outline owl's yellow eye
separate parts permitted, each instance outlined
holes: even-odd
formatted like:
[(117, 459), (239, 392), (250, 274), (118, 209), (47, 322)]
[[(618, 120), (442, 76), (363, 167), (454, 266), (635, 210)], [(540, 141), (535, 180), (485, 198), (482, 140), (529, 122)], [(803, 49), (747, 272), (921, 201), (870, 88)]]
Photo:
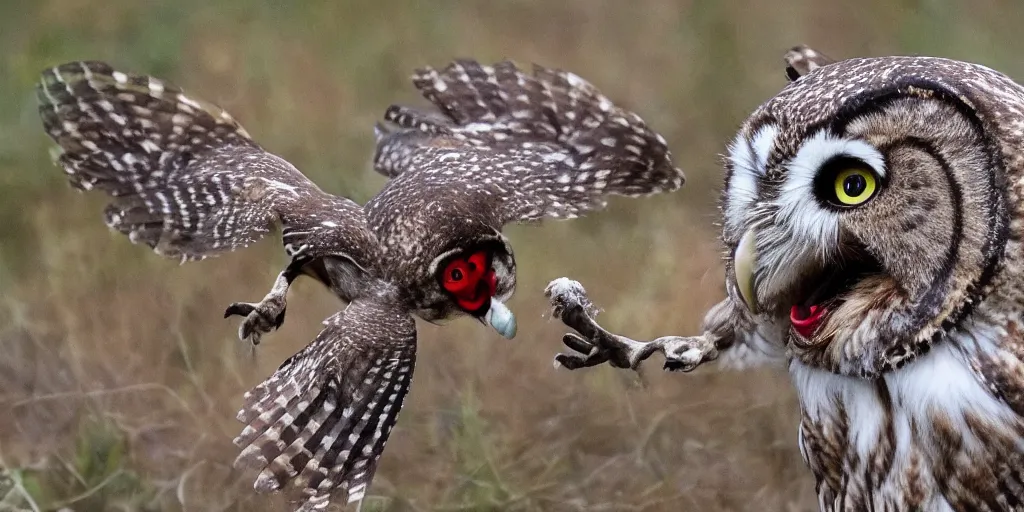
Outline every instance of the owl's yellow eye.
[(861, 168), (847, 168), (837, 173), (834, 182), (834, 197), (839, 204), (845, 206), (856, 206), (862, 204), (871, 198), (875, 192), (877, 187), (876, 176), (868, 170)]

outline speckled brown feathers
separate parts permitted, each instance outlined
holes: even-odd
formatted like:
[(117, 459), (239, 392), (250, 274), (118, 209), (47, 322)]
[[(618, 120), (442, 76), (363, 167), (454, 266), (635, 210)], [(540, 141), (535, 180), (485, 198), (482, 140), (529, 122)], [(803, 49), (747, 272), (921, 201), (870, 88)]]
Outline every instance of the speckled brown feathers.
[(243, 449), (236, 463), (261, 470), (255, 489), (264, 492), (279, 490), (291, 481), (306, 494), (303, 510), (320, 510), (328, 505), (331, 493), (339, 480), (343, 481), (350, 501), (362, 499), (373, 476), (377, 463), (409, 388), (415, 363), (416, 335), (413, 318), (396, 306), (356, 300), (341, 312), (327, 319), (323, 330), (310, 345), (290, 358), (267, 380), (245, 395), (246, 402), (237, 419), (247, 425), (234, 442)]
[[(732, 248), (758, 215), (759, 259), (767, 265), (776, 260), (814, 275), (815, 260), (841, 272), (844, 264), (828, 263), (833, 250), (866, 253), (873, 271), (851, 286), (812, 341), (791, 334), (775, 341), (776, 346), (789, 349), (790, 368), (804, 411), (800, 434), (801, 449), (816, 478), (821, 510), (1015, 510), (1022, 507), (1024, 456), (1019, 440), (1024, 434), (1017, 384), (1024, 372), (1024, 359), (1008, 350), (1017, 344), (1014, 328), (1024, 311), (1019, 223), (1024, 207), (1015, 185), (1024, 175), (1024, 89), (1002, 74), (977, 65), (923, 56), (840, 60), (800, 72), (802, 76), (751, 115), (738, 138), (752, 145), (753, 162), (745, 165), (734, 148), (724, 209), (728, 217), (723, 237)], [(798, 201), (795, 189), (777, 185), (797, 180), (813, 151), (852, 154), (870, 161), (879, 153), (885, 185), (866, 206), (834, 214), (804, 207), (786, 216), (786, 201)], [(765, 269), (758, 291), (763, 308), (802, 278), (771, 278)], [(808, 230), (812, 219), (819, 227), (839, 218), (836, 239)], [(739, 196), (751, 175), (756, 181), (754, 200)], [(752, 214), (744, 219), (739, 204), (750, 204)], [(790, 249), (800, 245), (814, 249), (810, 254)]]
[[(463, 59), (438, 72), (428, 68), (417, 72), (413, 81), (437, 112), (392, 105), (377, 129), (376, 170), (392, 178), (364, 208), (345, 198), (323, 192), (288, 162), (260, 148), (229, 114), (161, 80), (122, 72), (100, 62), (71, 62), (43, 72), (39, 94), (42, 125), (63, 150), (58, 162), (78, 189), (101, 189), (111, 197), (105, 218), (112, 228), (168, 257), (192, 260), (243, 247), (279, 227), (289, 262), (262, 301), (230, 304), (224, 316), (243, 316), (238, 336), (254, 345), (284, 322), (289, 286), (300, 274), (315, 278), (350, 305), (330, 318), (317, 338), (248, 394), (237, 418), (247, 425), (235, 441), (241, 450), (236, 464), (259, 470), (256, 491), (297, 493), (300, 510), (325, 510), (334, 494), (344, 493), (350, 502), (364, 498), (411, 381), (417, 346), (413, 314), (431, 322), (471, 314), (509, 338), (515, 334), (514, 318), (504, 303), (514, 292), (516, 267), (510, 244), (500, 233), (505, 223), (550, 217), (570, 218), (601, 207), (609, 194), (636, 196), (674, 190), (684, 182), (662, 138), (633, 113), (618, 108), (588, 83), (569, 73), (537, 67), (531, 76), (506, 61), (491, 67)], [(447, 265), (455, 260), (484, 262), (489, 276), (468, 292), (486, 291), (482, 302), (442, 288)]]
[[(45, 129), (63, 148), (58, 160), (74, 186), (86, 190), (97, 188), (111, 195), (112, 202), (104, 211), (108, 226), (129, 236), (133, 242), (144, 243), (164, 256), (191, 260), (247, 246), (280, 225), (292, 232), (309, 231), (309, 212), (327, 216), (320, 220), (350, 225), (346, 231), (355, 235), (344, 241), (330, 240), (334, 246), (372, 261), (360, 207), (353, 202), (323, 193), (288, 162), (261, 149), (229, 114), (215, 106), (188, 96), (172, 84), (150, 77), (119, 72), (100, 62), (73, 62), (47, 70), (38, 89), (39, 109)], [(328, 238), (316, 232), (302, 240), (291, 240), (292, 245), (319, 244)]]
[[(535, 66), (533, 75), (525, 73), (508, 61), (489, 66), (460, 59), (440, 72), (428, 67), (415, 73), (413, 81), (438, 112), (394, 106), (387, 110), (384, 123), (378, 125), (375, 169), (393, 178), (365, 207), (370, 222), (385, 252), (401, 270), (396, 273), (408, 287), (430, 279), (428, 263), (437, 253), (424, 248), (444, 247), (447, 242), (496, 235), (505, 224), (551, 218), (569, 219), (603, 207), (609, 195), (640, 196), (675, 190), (685, 182), (683, 172), (675, 166), (663, 138), (648, 128), (640, 117), (616, 106), (593, 86), (572, 73)], [(405, 215), (412, 204), (418, 205), (416, 215)]]
[[(817, 480), (821, 510), (1014, 510), (1022, 505), (1020, 440), (1024, 425), (1012, 392), (1024, 367), (1021, 358), (1005, 350), (1014, 344), (1013, 326), (1024, 311), (1018, 237), (1012, 219), (1024, 215), (1014, 184), (1024, 172), (1021, 159), (1024, 89), (1005, 76), (981, 66), (937, 58), (893, 57), (830, 62), (800, 72), (797, 80), (751, 115), (733, 146), (723, 210), (727, 218), (724, 240), (734, 248), (755, 217), (764, 244), (758, 244), (759, 259), (771, 266), (775, 260), (815, 276), (815, 265), (828, 264), (832, 247), (867, 254), (880, 268), (853, 284), (812, 341), (790, 333), (773, 342), (787, 352), (804, 413), (800, 433), (801, 449)], [(838, 229), (832, 237), (808, 228), (833, 222), (833, 213), (802, 206), (786, 216), (786, 201), (799, 201), (795, 188), (780, 185), (797, 179), (814, 151), (852, 154), (870, 160), (879, 153), (886, 187), (863, 207), (838, 212)], [(763, 305), (787, 296), (789, 283), (800, 283), (800, 275), (785, 279), (762, 276), (758, 292)], [(731, 300), (742, 301), (728, 277)], [(801, 246), (813, 249), (807, 253), (790, 249)], [(753, 213), (744, 217), (743, 204)], [(769, 311), (759, 321), (768, 323)]]
[(789, 81), (794, 81), (816, 69), (823, 66), (834, 62), (834, 60), (805, 45), (801, 45), (792, 48), (785, 54), (784, 59), (786, 66), (786, 74)]
[[(832, 61), (803, 46), (786, 55), (791, 83), (753, 112), (729, 146), (722, 202), (722, 239), (727, 249), (725, 280), (726, 299), (707, 313), (700, 336), (658, 338), (645, 345), (610, 334), (567, 345), (592, 351), (568, 356), (580, 367), (621, 359), (621, 353), (649, 354), (651, 346), (663, 344), (667, 369), (693, 369), (695, 359), (752, 362), (751, 354), (764, 354), (763, 361), (785, 361), (798, 394), (802, 414), (799, 435), (800, 450), (814, 476), (821, 510), (1005, 511), (1024, 508), (1024, 305), (1024, 86), (982, 65), (929, 57), (882, 57)], [(671, 351), (666, 340), (716, 340), (716, 346), (695, 352)], [(582, 335), (587, 325), (569, 322)]]
[[(675, 190), (683, 184), (684, 174), (673, 164), (663, 137), (650, 130), (639, 116), (616, 106), (589, 83), (574, 74), (535, 66), (533, 76), (522, 72), (508, 60), (489, 67), (465, 60), (453, 63), (440, 72), (428, 67), (418, 72), (413, 80), (424, 96), (437, 106), (441, 114), (428, 114), (406, 107), (391, 107), (384, 118), (398, 128), (378, 127), (378, 146), (374, 166), (388, 176), (401, 178), (367, 206), (372, 215), (377, 204), (386, 209), (390, 190), (418, 191), (441, 185), (450, 189), (469, 188), (484, 203), (479, 211), (494, 214), (496, 225), (545, 217), (572, 218), (589, 209), (604, 207), (605, 196), (612, 194), (635, 196)], [(407, 168), (416, 171), (402, 177)]]

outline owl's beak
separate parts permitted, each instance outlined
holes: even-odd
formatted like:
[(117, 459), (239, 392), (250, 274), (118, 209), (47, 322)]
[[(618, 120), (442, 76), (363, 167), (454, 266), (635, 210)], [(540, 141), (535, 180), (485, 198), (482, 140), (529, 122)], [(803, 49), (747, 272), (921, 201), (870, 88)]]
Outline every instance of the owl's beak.
[(515, 337), (517, 330), (516, 321), (514, 315), (509, 308), (492, 296), (490, 306), (484, 316), (484, 321), (494, 328), (500, 334), (507, 339), (511, 339)]
[(757, 314), (757, 304), (755, 292), (755, 283), (754, 274), (756, 267), (756, 230), (752, 228), (744, 233), (738, 245), (734, 255), (734, 271), (739, 292), (751, 313)]

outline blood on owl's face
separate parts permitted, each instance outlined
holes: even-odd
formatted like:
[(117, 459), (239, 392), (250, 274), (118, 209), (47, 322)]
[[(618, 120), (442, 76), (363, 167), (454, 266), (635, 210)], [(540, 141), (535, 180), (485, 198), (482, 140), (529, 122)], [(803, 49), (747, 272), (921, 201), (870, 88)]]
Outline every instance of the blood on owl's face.
[(489, 300), (494, 294), (496, 290), (496, 274), (490, 263), (491, 258), (490, 254), (484, 251), (478, 251), (467, 257), (458, 256), (449, 261), (444, 270), (440, 279), (443, 288), (453, 296), (457, 304), (465, 311), (476, 316), (484, 314), (489, 306)]
[(442, 257), (436, 266), (435, 278), (441, 289), (458, 310), (470, 315), (491, 326), (507, 339), (515, 336), (516, 325), (514, 316), (504, 303), (513, 293), (515, 281), (514, 271), (515, 267), (514, 260), (506, 243), (492, 240), (466, 249), (451, 251)]

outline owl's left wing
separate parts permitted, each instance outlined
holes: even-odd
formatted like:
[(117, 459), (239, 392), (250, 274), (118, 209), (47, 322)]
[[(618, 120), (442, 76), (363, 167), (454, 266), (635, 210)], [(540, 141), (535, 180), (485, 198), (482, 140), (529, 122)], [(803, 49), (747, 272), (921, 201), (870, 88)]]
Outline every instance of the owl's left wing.
[(458, 60), (441, 71), (426, 67), (415, 74), (413, 83), (437, 109), (435, 113), (399, 106), (390, 106), (385, 115), (386, 124), (378, 124), (374, 168), (395, 180), (388, 187), (426, 187), (456, 183), (465, 185), (464, 190), (486, 196), (501, 223), (536, 220), (543, 217), (572, 218), (588, 210), (603, 208), (607, 195), (640, 196), (675, 190), (685, 182), (683, 172), (674, 165), (664, 138), (649, 128), (638, 115), (615, 105), (588, 82), (569, 72), (534, 66), (533, 74), (524, 73), (508, 60), (488, 67), (469, 60)]
[(361, 500), (372, 481), (378, 462), (409, 388), (415, 363), (416, 335), (414, 319), (399, 307), (376, 301), (357, 300), (324, 322), (325, 327), (312, 343), (284, 362), (273, 375), (245, 395), (245, 403), (237, 418), (247, 425), (234, 441), (242, 450), (235, 464), (261, 470), (253, 488), (260, 492), (275, 492), (287, 487), (302, 493), (300, 511), (325, 510), (335, 491), (345, 491), (349, 502)]

